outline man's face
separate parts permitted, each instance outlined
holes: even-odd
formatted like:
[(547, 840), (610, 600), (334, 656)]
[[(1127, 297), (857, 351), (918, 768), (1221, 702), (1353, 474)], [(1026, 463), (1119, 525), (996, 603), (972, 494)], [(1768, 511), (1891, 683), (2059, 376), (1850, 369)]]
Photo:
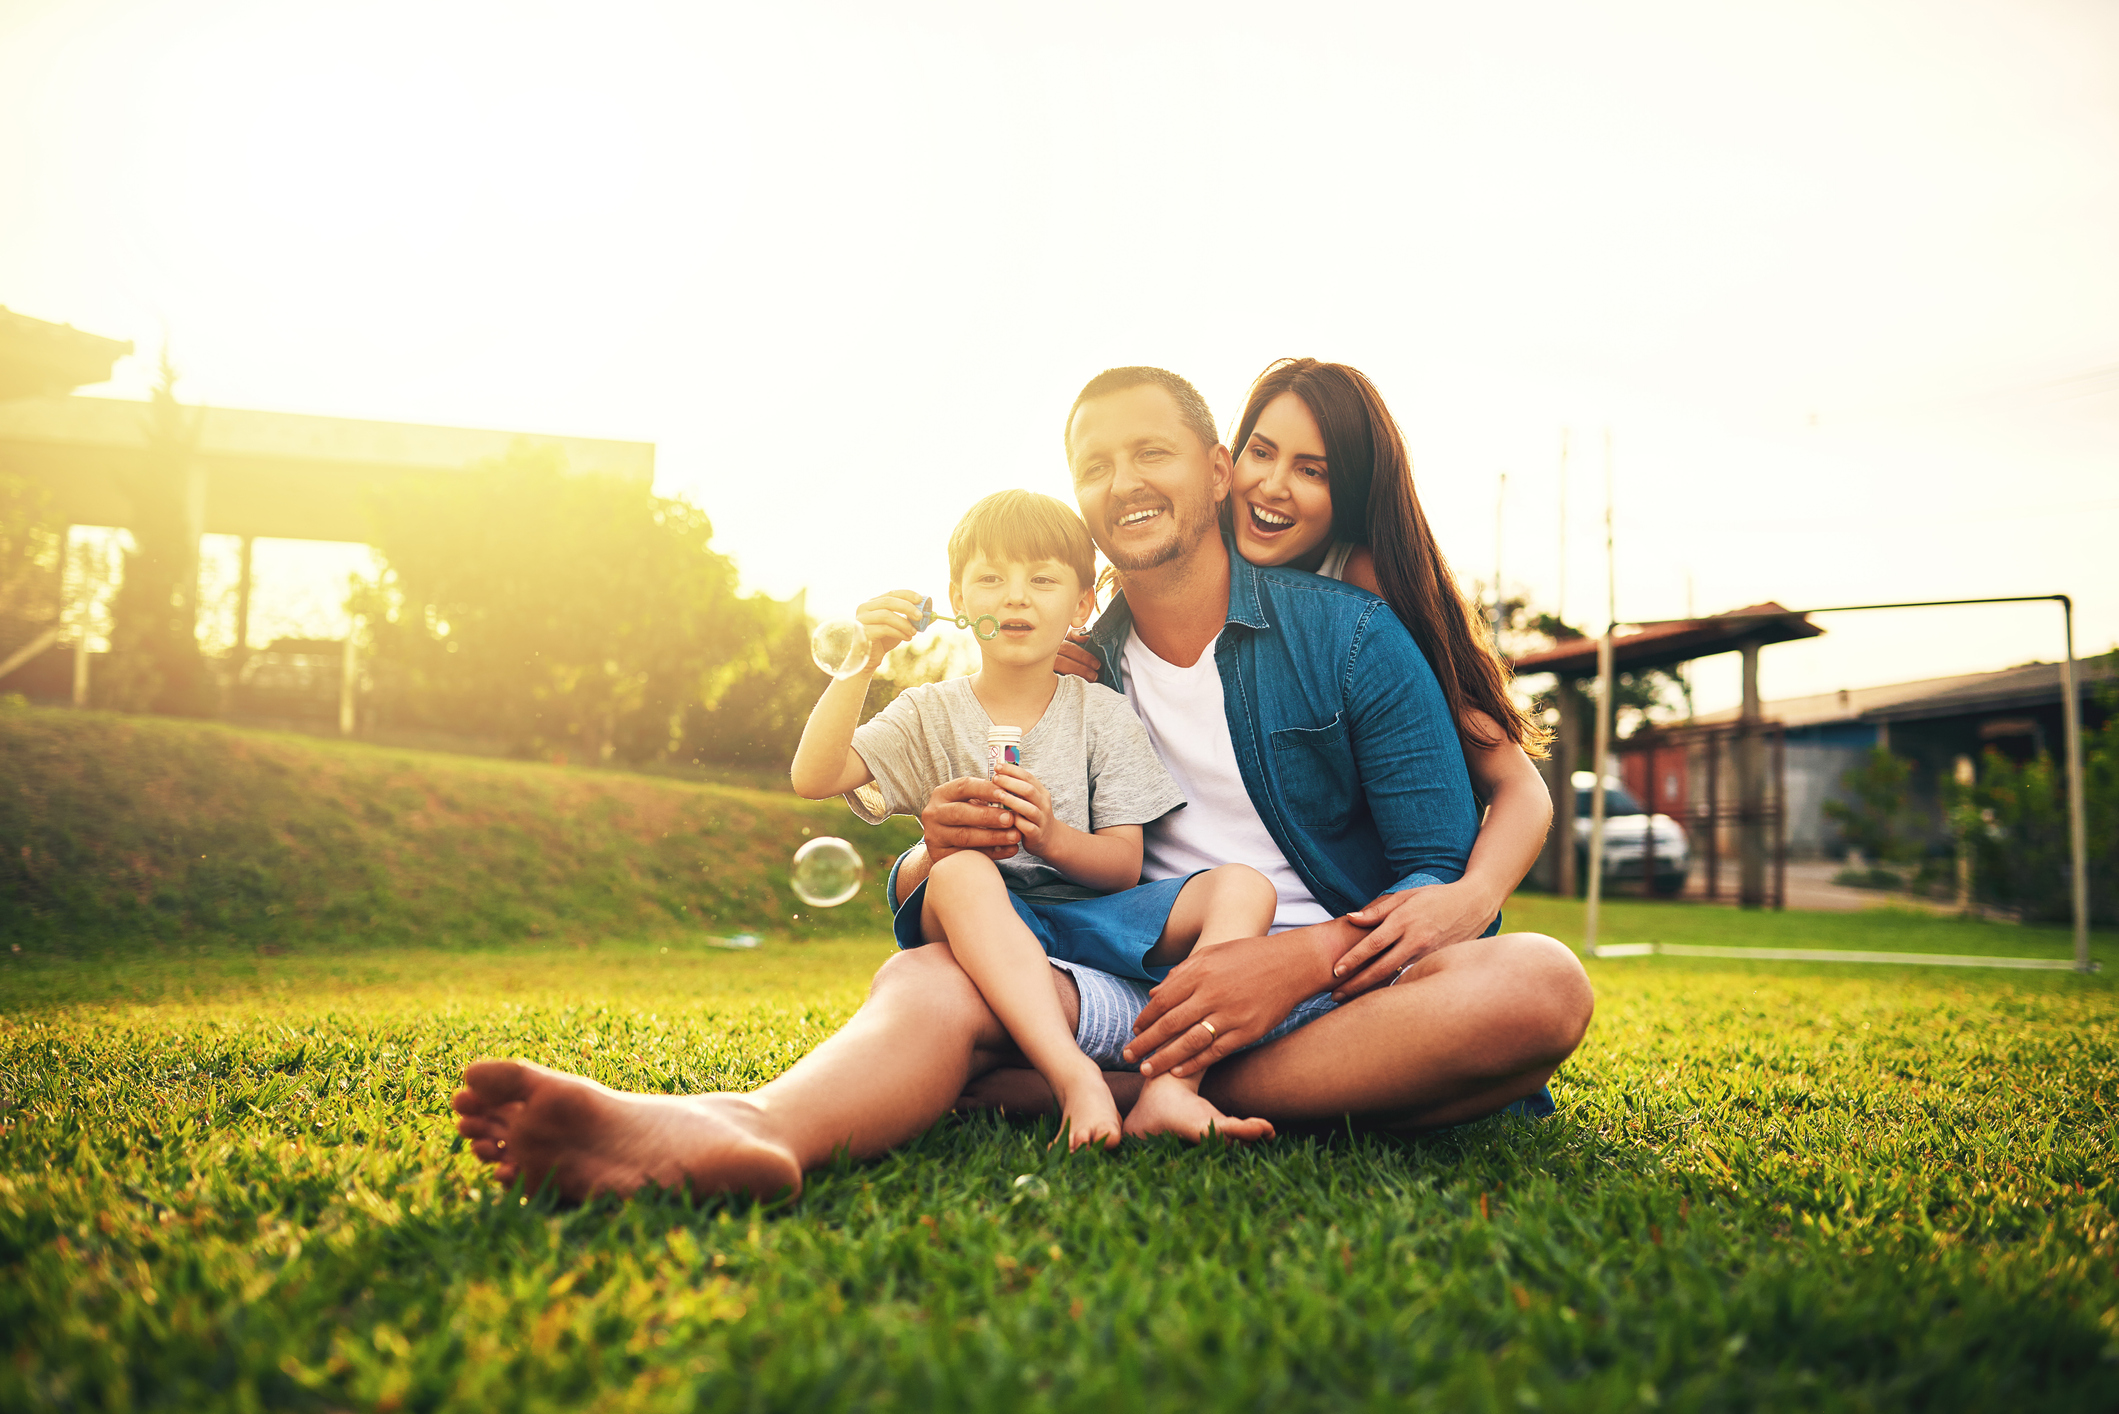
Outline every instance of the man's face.
[(1085, 402), (1068, 427), (1067, 450), (1079, 508), (1094, 541), (1119, 573), (1144, 571), (1172, 562), (1217, 536), (1217, 506), (1228, 493), (1231, 467), (1226, 451), (1218, 445), (1205, 447), (1187, 426), (1174, 399), (1160, 386), (1146, 384)]

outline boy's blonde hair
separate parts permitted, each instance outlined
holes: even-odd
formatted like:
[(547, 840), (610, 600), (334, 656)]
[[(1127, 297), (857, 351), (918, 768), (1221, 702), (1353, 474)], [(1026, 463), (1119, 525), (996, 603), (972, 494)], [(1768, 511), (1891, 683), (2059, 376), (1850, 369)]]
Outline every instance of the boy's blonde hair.
[(972, 557), (980, 553), (997, 560), (1026, 563), (1053, 559), (1074, 569), (1080, 590), (1089, 590), (1095, 582), (1095, 547), (1083, 522), (1074, 510), (1052, 496), (1020, 490), (993, 493), (973, 505), (960, 521), (948, 541), (950, 583), (959, 584)]

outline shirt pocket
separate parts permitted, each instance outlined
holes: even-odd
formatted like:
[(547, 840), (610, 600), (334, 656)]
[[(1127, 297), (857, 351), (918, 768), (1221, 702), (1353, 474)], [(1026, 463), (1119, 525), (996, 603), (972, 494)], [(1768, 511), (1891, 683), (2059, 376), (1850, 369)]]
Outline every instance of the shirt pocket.
[(1335, 830), (1344, 824), (1351, 813), (1355, 796), (1356, 770), (1343, 713), (1319, 728), (1284, 728), (1268, 734), (1284, 805), (1294, 822), (1313, 829)]

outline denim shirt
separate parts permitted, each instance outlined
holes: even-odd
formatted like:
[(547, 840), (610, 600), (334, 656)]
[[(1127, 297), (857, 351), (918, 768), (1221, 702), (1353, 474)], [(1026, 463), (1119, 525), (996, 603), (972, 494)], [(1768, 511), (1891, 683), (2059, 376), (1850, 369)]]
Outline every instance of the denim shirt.
[[(1415, 641), (1383, 600), (1359, 588), (1306, 572), (1252, 566), (1228, 546), (1231, 576), (1227, 617), (1215, 651), (1233, 746), (1247, 792), (1267, 830), (1316, 900), (1336, 916), (1355, 911), (1385, 892), (1456, 881), (1463, 873), (1481, 824), (1459, 738), (1434, 673)], [(1116, 688), (1124, 682), (1121, 659), (1133, 622), (1122, 593), (1099, 618), (1086, 644), (1100, 659), (1103, 682)], [(895, 901), (897, 863), (885, 878), (886, 896)]]
[[(1228, 725), (1245, 788), (1265, 827), (1315, 899), (1336, 916), (1359, 909), (1384, 892), (1455, 881), (1462, 876), (1481, 823), (1456, 727), (1431, 667), (1416, 642), (1384, 601), (1360, 588), (1307, 572), (1252, 566), (1229, 546), (1230, 590), (1226, 622), (1215, 649)], [(1122, 594), (1099, 618), (1087, 642), (1102, 664), (1103, 682), (1116, 687), (1124, 682), (1121, 659), (1133, 622)]]

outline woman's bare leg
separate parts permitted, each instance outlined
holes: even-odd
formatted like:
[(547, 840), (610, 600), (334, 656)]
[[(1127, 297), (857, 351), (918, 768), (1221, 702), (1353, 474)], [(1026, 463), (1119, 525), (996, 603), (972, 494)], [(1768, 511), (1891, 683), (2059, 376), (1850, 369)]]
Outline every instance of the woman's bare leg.
[(952, 945), (956, 958), (1006, 1028), (1008, 1036), (1057, 1095), (1070, 1149), (1093, 1143), (1109, 1149), (1119, 1142), (1122, 1124), (1099, 1067), (1080, 1050), (1073, 1025), (1058, 1003), (1052, 980), (1054, 971), (1036, 938), (1018, 916), (996, 864), (981, 854), (966, 850), (935, 862), (928, 876), (922, 916), (923, 936)]
[[(1151, 966), (1171, 966), (1197, 950), (1241, 938), (1261, 937), (1271, 925), (1278, 901), (1272, 883), (1252, 867), (1232, 863), (1195, 876), (1181, 889), (1157, 946), (1147, 957)], [(1139, 1138), (1169, 1132), (1199, 1143), (1213, 1133), (1230, 1142), (1251, 1142), (1273, 1138), (1273, 1125), (1261, 1118), (1233, 1119), (1199, 1094), (1206, 1071), (1183, 1077), (1163, 1073), (1146, 1079), (1122, 1126), (1126, 1134)]]
[(1465, 941), (1430, 953), (1410, 967), (1396, 984), (1370, 991), (1274, 1043), (1229, 1058), (1212, 1067), (1204, 1094), (1227, 1111), (1271, 1116), (1280, 1125), (1354, 1121), (1368, 1127), (1415, 1130), (1446, 1126), (1482, 1117), (1537, 1091), (1580, 1043), (1594, 1011), (1594, 994), (1580, 960), (1564, 944), (1542, 934), (1518, 933)]

